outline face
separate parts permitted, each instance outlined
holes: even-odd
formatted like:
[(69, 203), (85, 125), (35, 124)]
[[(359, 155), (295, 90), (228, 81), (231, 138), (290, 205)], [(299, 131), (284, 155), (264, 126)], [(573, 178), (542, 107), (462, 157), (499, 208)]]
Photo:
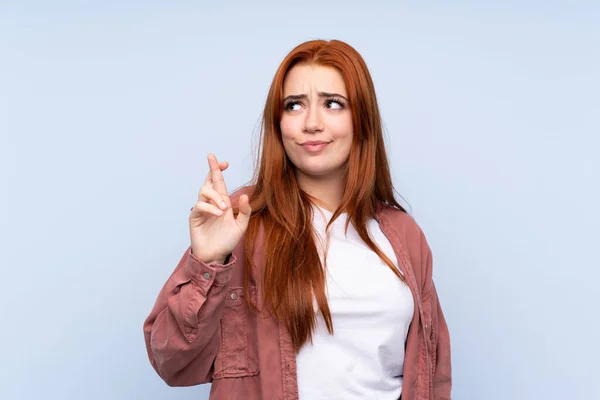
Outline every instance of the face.
[(332, 179), (341, 178), (349, 157), (353, 134), (353, 127), (351, 111), (349, 107), (347, 91), (341, 74), (337, 69), (318, 65), (298, 64), (288, 71), (283, 86), (284, 111), (281, 118), (280, 125), (285, 152), (295, 167), (298, 179)]

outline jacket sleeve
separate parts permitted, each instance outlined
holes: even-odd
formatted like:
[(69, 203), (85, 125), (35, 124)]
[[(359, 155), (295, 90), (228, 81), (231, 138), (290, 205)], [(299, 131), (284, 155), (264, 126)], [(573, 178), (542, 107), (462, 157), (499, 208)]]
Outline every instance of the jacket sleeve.
[(421, 266), (421, 286), (423, 302), (426, 308), (425, 313), (431, 317), (430, 321), (431, 325), (430, 329), (432, 350), (430, 354), (431, 358), (433, 374), (432, 384), (433, 388), (433, 400), (451, 400), (452, 377), (451, 370), (451, 348), (449, 331), (440, 303), (435, 285), (433, 279), (433, 257), (431, 249), (422, 230), (419, 229), (419, 251), (414, 253), (418, 253), (420, 258), (413, 260)]
[(212, 378), (213, 365), (220, 341), (220, 321), (225, 304), (225, 297), (236, 261), (235, 255), (231, 255), (225, 264), (207, 264), (194, 257), (189, 247), (176, 268), (163, 287), (150, 314), (145, 321), (143, 327), (147, 352), (152, 365), (160, 377), (170, 386), (188, 386), (210, 382)]
[(433, 361), (435, 366), (434, 370), (433, 383), (434, 400), (451, 400), (451, 388), (452, 384), (451, 371), (451, 351), (449, 331), (441, 308), (436, 289), (432, 282), (431, 306), (432, 312), (432, 325), (434, 336), (434, 350), (435, 358)]

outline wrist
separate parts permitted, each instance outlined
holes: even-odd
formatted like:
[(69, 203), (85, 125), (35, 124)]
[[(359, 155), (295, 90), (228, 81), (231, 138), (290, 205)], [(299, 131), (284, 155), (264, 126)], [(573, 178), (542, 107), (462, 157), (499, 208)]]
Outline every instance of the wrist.
[(229, 255), (225, 256), (204, 256), (200, 255), (200, 257), (196, 251), (195, 253), (192, 247), (190, 250), (190, 254), (199, 261), (200, 261), (206, 264), (225, 264), (225, 263), (229, 257)]

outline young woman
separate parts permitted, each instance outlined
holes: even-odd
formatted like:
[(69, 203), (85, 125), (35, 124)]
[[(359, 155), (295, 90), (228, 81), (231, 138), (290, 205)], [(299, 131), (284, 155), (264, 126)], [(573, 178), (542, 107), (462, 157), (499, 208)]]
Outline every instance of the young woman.
[(171, 386), (186, 386), (212, 382), (210, 399), (319, 399), (450, 400), (451, 374), (449, 334), (432, 279), (432, 254), (423, 233), (394, 197), (374, 86), (366, 65), (359, 53), (345, 42), (335, 41), (307, 41), (290, 52), (275, 74), (264, 110), (261, 141), (261, 156), (252, 183), (229, 195), (222, 173), (229, 165), (208, 155), (209, 173), (189, 217), (191, 244), (163, 288), (143, 327), (150, 362), (164, 381)]

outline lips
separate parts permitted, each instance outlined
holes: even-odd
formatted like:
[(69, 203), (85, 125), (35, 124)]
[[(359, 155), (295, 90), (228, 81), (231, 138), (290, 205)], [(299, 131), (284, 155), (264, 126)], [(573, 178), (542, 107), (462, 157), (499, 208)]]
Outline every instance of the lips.
[(320, 151), (326, 147), (329, 143), (330, 142), (320, 141), (308, 141), (300, 144), (306, 150), (310, 152), (316, 152)]
[(329, 142), (323, 141), (307, 141), (300, 144), (303, 145), (313, 145), (326, 144)]

